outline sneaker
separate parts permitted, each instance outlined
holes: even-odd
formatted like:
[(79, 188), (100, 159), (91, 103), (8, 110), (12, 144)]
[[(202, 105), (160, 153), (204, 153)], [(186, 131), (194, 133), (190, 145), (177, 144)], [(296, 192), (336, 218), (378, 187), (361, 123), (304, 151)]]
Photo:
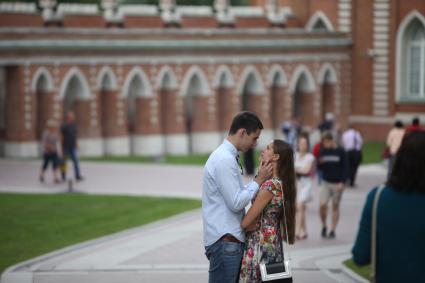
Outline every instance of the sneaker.
[(75, 179), (78, 181), (83, 181), (84, 179), (84, 177), (80, 176)]
[(331, 231), (328, 236), (328, 239), (335, 239), (335, 232), (333, 231)]
[(323, 227), (321, 233), (322, 238), (326, 238), (327, 232), (327, 228), (325, 227)]

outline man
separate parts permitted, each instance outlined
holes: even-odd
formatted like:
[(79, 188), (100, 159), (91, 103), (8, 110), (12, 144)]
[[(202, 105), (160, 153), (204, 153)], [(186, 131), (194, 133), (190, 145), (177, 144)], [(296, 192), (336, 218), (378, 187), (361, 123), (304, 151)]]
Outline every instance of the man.
[[(320, 199), (320, 215), (322, 223), (322, 228), (321, 235), (323, 238), (327, 237), (331, 239), (335, 238), (335, 232), (339, 217), (339, 206), (344, 188), (347, 172), (347, 167), (344, 150), (338, 146), (334, 140), (333, 135), (329, 132), (325, 132), (323, 136), (323, 142), (319, 153), (318, 164), (321, 171), (322, 169), (323, 181), (319, 191)], [(332, 223), (330, 232), (327, 236), (327, 226), (326, 222), (327, 218), (327, 207), (330, 199), (332, 199)]]
[(66, 161), (69, 155), (70, 156), (74, 166), (74, 171), (76, 180), (79, 181), (84, 180), (80, 173), (78, 155), (77, 148), (77, 126), (75, 120), (75, 115), (71, 110), (67, 114), (65, 123), (63, 123), (61, 127), (62, 141), (62, 149), (63, 159)]
[(342, 136), (342, 144), (346, 153), (346, 155), (348, 166), (348, 179), (350, 187), (355, 187), (355, 183), (356, 175), (357, 171), (362, 159), (362, 155), (361, 148), (362, 150), (363, 140), (361, 135), (351, 124)]
[(245, 186), (243, 185), (242, 168), (238, 162), (238, 151), (245, 152), (255, 147), (263, 126), (259, 118), (253, 113), (246, 111), (237, 114), (233, 120), (227, 137), (223, 142), (210, 156), (204, 168), (202, 201), (205, 253), (210, 262), (209, 273), (209, 283), (217, 282), (228, 283), (236, 282), (239, 274), (243, 251), (245, 236), (241, 226), (241, 221), (244, 215), (245, 208), (256, 194), (260, 185), (272, 175), (272, 164), (261, 164), (257, 176)]
[(419, 117), (414, 117), (412, 120), (412, 121), (411, 125), (406, 128), (406, 134), (413, 132), (415, 132), (422, 131), (423, 129), (420, 124), (420, 120)]

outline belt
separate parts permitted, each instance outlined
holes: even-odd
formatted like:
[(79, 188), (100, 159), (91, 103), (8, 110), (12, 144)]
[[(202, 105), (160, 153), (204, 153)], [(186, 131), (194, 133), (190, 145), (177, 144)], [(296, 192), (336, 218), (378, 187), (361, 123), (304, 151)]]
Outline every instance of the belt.
[(230, 234), (226, 234), (219, 239), (225, 241), (230, 242), (241, 243), (241, 241), (237, 239), (237, 238)]

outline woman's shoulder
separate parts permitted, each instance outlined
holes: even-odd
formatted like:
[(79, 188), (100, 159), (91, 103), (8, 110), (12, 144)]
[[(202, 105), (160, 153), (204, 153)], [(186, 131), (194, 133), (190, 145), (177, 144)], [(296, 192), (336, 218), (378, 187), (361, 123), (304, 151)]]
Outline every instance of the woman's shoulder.
[(261, 187), (262, 190), (266, 190), (271, 192), (274, 194), (276, 194), (277, 191), (280, 191), (280, 180), (277, 178), (271, 178), (264, 182)]

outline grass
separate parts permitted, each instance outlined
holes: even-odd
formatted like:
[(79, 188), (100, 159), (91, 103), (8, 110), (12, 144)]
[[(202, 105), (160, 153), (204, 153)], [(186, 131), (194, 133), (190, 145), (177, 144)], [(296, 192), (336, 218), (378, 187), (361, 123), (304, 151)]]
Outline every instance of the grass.
[(362, 165), (363, 164), (382, 163), (381, 154), (385, 146), (385, 142), (377, 142), (372, 141), (364, 143), (362, 151), (363, 155)]
[(136, 197), (124, 196), (103, 196), (68, 194), (53, 195), (16, 194), (0, 193), (0, 274), (6, 267), (60, 248), (141, 225), (182, 212), (200, 207), (200, 200), (195, 200), (172, 198)]
[(362, 277), (368, 280), (370, 280), (371, 265), (359, 266), (354, 263), (352, 259), (348, 259), (342, 263), (344, 264), (344, 265)]

